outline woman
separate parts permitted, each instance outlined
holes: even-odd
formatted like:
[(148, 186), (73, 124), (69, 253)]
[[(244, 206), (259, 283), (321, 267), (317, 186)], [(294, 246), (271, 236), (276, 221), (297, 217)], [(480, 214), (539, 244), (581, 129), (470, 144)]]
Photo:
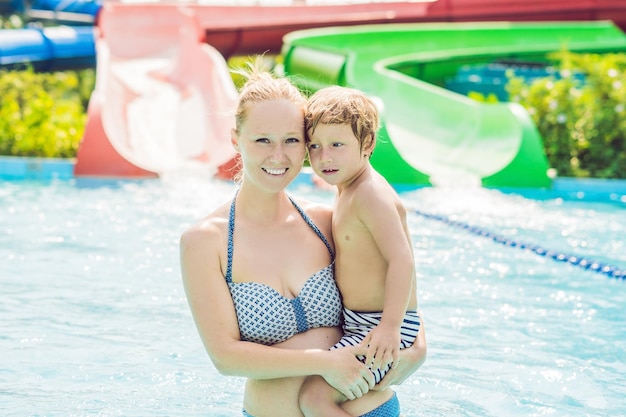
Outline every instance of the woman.
[(260, 71), (258, 61), (245, 76), (249, 78), (241, 90), (231, 140), (241, 159), (241, 183), (233, 200), (221, 206), (182, 234), (181, 241), (181, 268), (186, 293), (198, 331), (213, 363), (221, 374), (248, 377), (244, 394), (244, 416), (265, 417), (302, 417), (298, 402), (299, 391), (306, 375), (319, 375), (350, 399), (343, 407), (352, 415), (361, 416), (373, 410), (382, 411), (395, 396), (389, 386), (403, 381), (424, 362), (426, 351), (423, 331), (413, 347), (404, 352), (399, 365), (374, 390), (372, 374), (355, 356), (366, 351), (363, 346), (327, 351), (341, 337), (340, 322), (341, 302), (333, 278), (333, 252), (330, 209), (313, 203), (291, 200), (284, 190), (298, 175), (305, 157), (304, 119), (305, 97), (286, 79), (272, 77), (269, 73)]

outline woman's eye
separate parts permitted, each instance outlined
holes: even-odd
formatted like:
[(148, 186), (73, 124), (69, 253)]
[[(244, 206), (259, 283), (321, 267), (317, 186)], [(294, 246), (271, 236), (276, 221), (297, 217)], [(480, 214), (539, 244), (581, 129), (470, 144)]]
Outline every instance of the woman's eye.
[(288, 138), (287, 141), (289, 143), (299, 143), (301, 139), (293, 137), (295, 138)]
[(267, 138), (259, 138), (255, 140), (257, 141), (255, 142), (264, 143), (269, 143), (269, 139)]
[(309, 149), (318, 149), (319, 147), (319, 145), (310, 143), (308, 146)]

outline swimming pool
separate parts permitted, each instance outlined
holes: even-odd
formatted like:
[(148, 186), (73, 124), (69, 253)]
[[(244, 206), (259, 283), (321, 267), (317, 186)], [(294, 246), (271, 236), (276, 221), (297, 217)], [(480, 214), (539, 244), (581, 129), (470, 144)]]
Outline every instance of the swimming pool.
[[(9, 416), (240, 416), (242, 379), (221, 376), (213, 368), (194, 327), (181, 284), (178, 260), (178, 236), (190, 223), (233, 195), (233, 185), (197, 176), (169, 176), (155, 181), (96, 184), (72, 181), (32, 182), (0, 182), (0, 284), (3, 292), (0, 307), (0, 415)], [(419, 274), (419, 297), (428, 332), (429, 356), (423, 368), (397, 390), (405, 416), (626, 416), (626, 322), (623, 318), (626, 281), (526, 250), (504, 245), (461, 227), (411, 212), (410, 222)], [(424, 188), (401, 193), (409, 207), (485, 231), (609, 265), (626, 266), (626, 218), (623, 203), (571, 201), (544, 195), (539, 200), (493, 190)], [(295, 186), (291, 193), (330, 203), (333, 195), (304, 185)]]

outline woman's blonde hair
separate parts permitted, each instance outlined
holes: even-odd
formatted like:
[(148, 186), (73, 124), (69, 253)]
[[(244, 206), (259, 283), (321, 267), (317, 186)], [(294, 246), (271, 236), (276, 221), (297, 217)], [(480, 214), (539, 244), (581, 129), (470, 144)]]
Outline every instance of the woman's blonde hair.
[(232, 71), (244, 78), (245, 82), (239, 91), (239, 97), (235, 113), (236, 130), (239, 131), (241, 126), (248, 117), (249, 106), (266, 100), (286, 99), (300, 106), (304, 109), (306, 105), (306, 98), (302, 93), (288, 78), (278, 77), (264, 68), (263, 56), (258, 56), (246, 64), (248, 67), (234, 70)]

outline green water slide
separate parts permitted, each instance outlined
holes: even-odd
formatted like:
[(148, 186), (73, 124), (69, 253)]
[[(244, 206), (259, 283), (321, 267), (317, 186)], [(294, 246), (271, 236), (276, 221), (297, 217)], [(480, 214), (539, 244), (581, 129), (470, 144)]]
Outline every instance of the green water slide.
[(526, 110), (517, 103), (500, 103), (492, 104), (476, 101), (443, 88), (445, 79), (454, 76), (462, 65), (498, 62), (547, 63), (546, 54), (563, 49), (579, 52), (602, 52), (626, 51), (626, 35), (610, 22), (598, 22), (486, 23), (446, 23), (390, 24), (312, 29), (293, 32), (284, 37), (283, 52), (285, 74), (293, 77), (300, 87), (312, 92), (329, 85), (345, 85), (363, 90), (380, 102), (382, 122), (378, 143), (372, 159), (373, 166), (393, 184), (398, 186), (431, 185), (506, 187), (550, 187), (551, 183), (542, 138)]

